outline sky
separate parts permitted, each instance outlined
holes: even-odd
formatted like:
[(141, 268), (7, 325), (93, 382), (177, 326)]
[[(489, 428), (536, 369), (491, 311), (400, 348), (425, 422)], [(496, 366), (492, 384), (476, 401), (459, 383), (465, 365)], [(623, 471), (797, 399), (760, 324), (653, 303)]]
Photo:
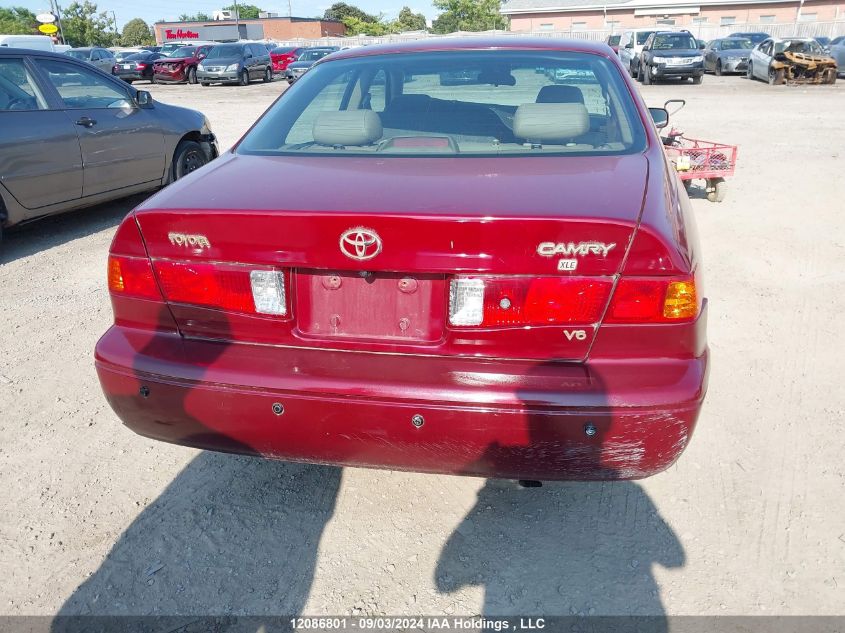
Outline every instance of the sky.
[[(139, 17), (150, 23), (161, 19), (176, 20), (181, 13), (194, 14), (201, 11), (210, 15), (213, 11), (233, 3), (230, 0), (95, 0), (99, 11), (114, 11), (119, 29), (132, 18)], [(377, 15), (382, 12), (388, 19), (395, 18), (402, 7), (406, 4), (415, 12), (421, 12), (429, 19), (436, 17), (437, 12), (428, 0), (360, 0), (359, 2), (344, 0), (349, 4), (354, 4), (366, 12)], [(335, 0), (290, 0), (294, 17), (315, 17), (322, 14)], [(48, 10), (50, 0), (0, 0), (2, 6), (23, 6), (37, 13)], [(255, 4), (264, 10), (288, 16), (288, 0), (250, 0), (248, 4)], [(59, 0), (60, 6), (64, 8), (74, 0)]]

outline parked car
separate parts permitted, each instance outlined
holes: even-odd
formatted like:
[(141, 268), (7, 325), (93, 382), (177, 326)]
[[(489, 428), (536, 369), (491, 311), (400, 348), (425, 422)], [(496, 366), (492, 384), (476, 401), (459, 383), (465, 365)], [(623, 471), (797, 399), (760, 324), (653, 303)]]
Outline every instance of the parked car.
[(296, 61), (289, 63), (284, 72), (284, 74), (289, 84), (291, 84), (300, 77), (318, 61), (324, 57), (339, 50), (338, 47), (312, 47), (304, 49), (298, 57)]
[(0, 48), (0, 225), (6, 227), (43, 216), (59, 213), (158, 188), (204, 165), (217, 155), (216, 141), (204, 116), (199, 112), (155, 102), (148, 92), (138, 90), (113, 76), (66, 55)]
[(168, 57), (173, 51), (186, 46), (194, 46), (215, 45), (217, 42), (210, 41), (188, 40), (190, 41), (172, 42), (168, 42), (160, 47), (159, 53), (160, 52)]
[(169, 56), (157, 60), (154, 64), (153, 79), (155, 83), (186, 83), (194, 84), (198, 83), (196, 72), (198, 64), (203, 60), (214, 47), (210, 45), (202, 46), (187, 46), (174, 50)]
[(697, 41), (688, 31), (658, 31), (649, 37), (642, 50), (639, 77), (642, 82), (647, 85), (657, 80), (664, 79), (692, 79), (693, 84), (701, 84), (704, 71), (704, 57)]
[(126, 49), (110, 49), (114, 57), (116, 63), (122, 62), (122, 60), (130, 55), (133, 55), (143, 51), (143, 49), (137, 48), (128, 48)]
[[(207, 168), (155, 195), (136, 208), (116, 230), (107, 268), (115, 322), (95, 346), (96, 369), (107, 400), (126, 426), (146, 437), (201, 448), (300, 461), (533, 480), (639, 478), (668, 468), (690, 441), (706, 388), (708, 358), (699, 248), (689, 199), (667, 159), (656, 127), (669, 123), (666, 109), (648, 110), (619, 60), (602, 42), (500, 37), (427, 40), (369, 46), (336, 53), (321, 61), (279, 98), (232, 150)], [(582, 87), (552, 84), (533, 72), (541, 65), (591, 72), (591, 83)], [(480, 69), (477, 84), (439, 85), (440, 74)], [(388, 76), (389, 91), (374, 79)]]
[(619, 50), (619, 45), (622, 35), (620, 34), (613, 35), (609, 35), (606, 40), (606, 42), (614, 52), (618, 54)]
[(753, 44), (748, 38), (722, 38), (713, 40), (707, 44), (704, 50), (704, 71), (711, 71), (718, 75), (729, 73), (745, 73)]
[(825, 53), (830, 53), (831, 38), (824, 36), (814, 36), (815, 41), (819, 43)]
[(771, 37), (768, 33), (760, 32), (735, 32), (737, 33), (732, 33), (727, 37), (732, 38), (741, 38), (748, 39), (756, 46), (761, 42)]
[(623, 32), (618, 48), (618, 53), (623, 64), (629, 71), (632, 78), (638, 78), (640, 63), (640, 55), (643, 47), (649, 36), (656, 31), (652, 28), (650, 29), (636, 29)]
[(296, 47), (284, 46), (282, 47), (277, 47), (270, 51), (271, 58), (274, 72), (279, 73), (284, 73), (290, 63), (297, 60), (297, 58), (305, 49), (301, 47)]
[(213, 47), (206, 57), (197, 65), (196, 76), (202, 86), (208, 86), (212, 83), (238, 83), (242, 85), (248, 85), (251, 79), (261, 79), (265, 82), (270, 82), (273, 78), (272, 64), (269, 52), (262, 44), (240, 43), (219, 44)]
[(813, 67), (809, 74), (816, 75), (827, 64), (831, 68), (830, 83), (835, 82), (837, 69), (833, 68), (834, 62), (815, 39), (808, 37), (791, 37), (789, 38), (770, 38), (757, 45), (751, 52), (746, 76), (750, 79), (760, 79), (766, 81), (771, 85), (782, 84), (785, 79), (784, 69), (778, 69), (776, 61), (786, 62), (784, 53), (789, 52), (815, 56), (826, 60), (826, 64), (812, 63)]
[(832, 39), (830, 46), (830, 54), (836, 62), (837, 66), (837, 72), (839, 76), (845, 75), (845, 35)]
[(142, 51), (126, 57), (120, 62), (114, 64), (113, 69), (114, 74), (128, 83), (135, 81), (142, 80), (153, 82), (153, 71), (155, 62), (164, 56), (160, 53), (146, 51)]
[(69, 56), (75, 59), (86, 62), (97, 68), (111, 74), (115, 61), (114, 55), (108, 50), (104, 48), (94, 47), (77, 47), (66, 51), (65, 55)]

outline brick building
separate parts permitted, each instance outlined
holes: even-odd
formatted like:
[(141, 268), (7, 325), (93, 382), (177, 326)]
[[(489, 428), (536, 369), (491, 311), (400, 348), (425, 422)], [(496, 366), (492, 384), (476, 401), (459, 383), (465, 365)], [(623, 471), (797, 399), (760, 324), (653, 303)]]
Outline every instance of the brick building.
[(804, 31), (815, 22), (845, 27), (845, 0), (589, 0), (503, 0), (501, 12), (510, 18), (510, 31), (569, 31), (606, 29), (617, 32), (621, 29), (659, 25), (692, 29), (714, 27), (729, 30), (734, 26), (757, 25), (760, 30), (771, 32), (765, 25), (795, 25), (795, 31)]
[(211, 41), (236, 41), (241, 39), (256, 40), (268, 39), (281, 41), (301, 38), (314, 39), (329, 36), (342, 36), (346, 33), (343, 23), (337, 20), (290, 17), (268, 17), (255, 19), (194, 21), (190, 22), (158, 22), (154, 24), (155, 37), (159, 44), (174, 41), (206, 40)]

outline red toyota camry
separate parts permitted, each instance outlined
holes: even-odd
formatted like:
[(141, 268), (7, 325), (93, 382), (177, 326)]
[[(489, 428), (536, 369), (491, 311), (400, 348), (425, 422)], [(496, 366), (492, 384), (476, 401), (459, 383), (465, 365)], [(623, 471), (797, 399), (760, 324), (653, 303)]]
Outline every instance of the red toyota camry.
[(666, 125), (667, 112), (647, 109), (615, 55), (603, 44), (521, 38), (450, 39), (342, 50), (316, 65), (284, 93), (230, 152), (149, 199), (125, 218), (112, 243), (107, 272), (115, 322), (96, 345), (96, 367), (107, 399), (124, 424), (143, 436), (189, 446), (297, 461), (533, 480), (641, 478), (673, 464), (690, 440), (707, 386), (706, 301), (702, 295), (700, 253), (688, 199), (665, 157), (655, 124)]

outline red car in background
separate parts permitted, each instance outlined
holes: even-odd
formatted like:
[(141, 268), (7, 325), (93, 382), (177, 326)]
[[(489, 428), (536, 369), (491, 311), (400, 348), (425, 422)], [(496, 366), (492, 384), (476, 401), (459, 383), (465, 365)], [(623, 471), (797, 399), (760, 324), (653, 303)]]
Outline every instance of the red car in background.
[(278, 47), (271, 50), (270, 52), (274, 73), (282, 72), (286, 70), (288, 65), (297, 59), (298, 57), (305, 48), (300, 47)]
[[(281, 96), (231, 151), (146, 200), (124, 219), (111, 245), (107, 275), (115, 322), (96, 345), (95, 366), (109, 405), (131, 430), (148, 437), (188, 446), (298, 461), (529, 480), (642, 478), (668, 468), (689, 444), (706, 391), (708, 354), (700, 252), (689, 199), (667, 159), (656, 127), (669, 124), (666, 109), (648, 109), (616, 55), (603, 43), (503, 37), (434, 39), (342, 50), (319, 61)], [(537, 78), (538, 66), (571, 80), (563, 84)], [(469, 78), (458, 85), (440, 81), (456, 73)]]
[(197, 84), (196, 69), (200, 61), (205, 58), (210, 50), (214, 48), (213, 44), (200, 46), (183, 46), (173, 51), (170, 55), (155, 62), (153, 68), (153, 83), (184, 83)]

